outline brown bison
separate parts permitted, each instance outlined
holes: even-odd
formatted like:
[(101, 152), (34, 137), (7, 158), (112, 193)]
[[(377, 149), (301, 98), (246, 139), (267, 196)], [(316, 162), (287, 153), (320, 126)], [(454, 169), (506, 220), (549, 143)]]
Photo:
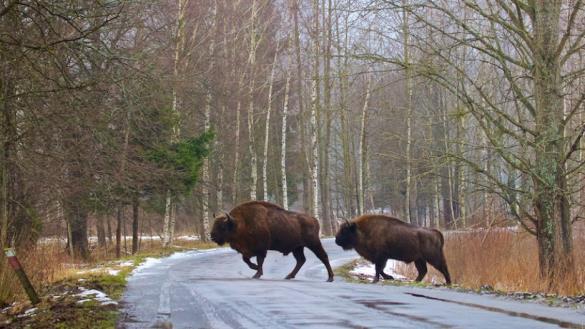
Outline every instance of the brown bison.
[[(257, 271), (253, 278), (260, 278), (263, 273), (263, 263), (268, 250), (275, 250), (287, 255), (292, 252), (297, 262), (291, 273), (287, 275), (286, 279), (293, 279), (306, 260), (304, 254), (304, 247), (310, 249), (324, 264), (328, 272), (328, 282), (333, 281), (333, 272), (329, 263), (328, 257), (319, 239), (319, 224), (316, 219), (307, 215), (286, 210), (272, 203), (260, 201), (250, 201), (237, 206), (227, 213), (219, 215), (215, 219), (211, 233), (211, 239), (219, 245), (229, 243), (231, 248), (242, 254), (243, 260), (250, 268)], [(250, 258), (256, 256), (257, 264), (251, 263)]]
[(421, 281), (427, 272), (427, 261), (444, 275), (447, 284), (451, 284), (451, 281), (443, 251), (444, 239), (440, 231), (416, 226), (404, 222), (398, 219), (381, 215), (363, 215), (351, 221), (347, 221), (341, 225), (334, 242), (345, 250), (355, 249), (361, 256), (375, 264), (375, 276), (373, 283), (379, 282), (379, 276), (393, 281), (393, 277), (383, 272), (388, 259), (393, 259), (409, 263), (414, 261), (418, 272), (417, 281)]

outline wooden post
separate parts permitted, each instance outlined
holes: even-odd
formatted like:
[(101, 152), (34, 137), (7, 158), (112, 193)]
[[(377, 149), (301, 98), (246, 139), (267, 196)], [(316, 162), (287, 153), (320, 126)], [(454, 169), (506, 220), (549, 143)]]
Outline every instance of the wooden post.
[(16, 256), (14, 249), (10, 248), (5, 248), (5, 255), (7, 256), (9, 264), (13, 269), (17, 275), (22, 285), (30, 300), (33, 305), (38, 304), (40, 301), (38, 296), (20, 263)]

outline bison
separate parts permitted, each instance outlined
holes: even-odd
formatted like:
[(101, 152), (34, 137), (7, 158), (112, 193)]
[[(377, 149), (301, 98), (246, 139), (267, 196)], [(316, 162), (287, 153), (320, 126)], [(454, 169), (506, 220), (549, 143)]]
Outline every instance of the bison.
[[(306, 260), (304, 254), (304, 247), (310, 249), (324, 264), (328, 273), (328, 282), (333, 281), (333, 272), (329, 263), (328, 256), (322, 246), (319, 236), (319, 224), (316, 219), (307, 215), (286, 210), (277, 205), (268, 202), (258, 201), (250, 201), (237, 206), (230, 211), (216, 217), (211, 232), (211, 239), (219, 245), (229, 243), (230, 247), (242, 254), (243, 260), (250, 268), (257, 271), (252, 278), (260, 278), (263, 274), (263, 263), (268, 250), (275, 250), (287, 255), (292, 252), (297, 262), (293, 270), (287, 275), (285, 279), (293, 279)], [(250, 258), (256, 256), (257, 264), (251, 263)]]
[(451, 281), (443, 251), (444, 239), (440, 231), (433, 229), (429, 229), (406, 223), (396, 218), (380, 215), (363, 215), (351, 221), (345, 221), (340, 227), (335, 240), (336, 244), (346, 250), (355, 249), (361, 256), (375, 264), (375, 276), (373, 283), (378, 282), (381, 275), (384, 279), (394, 280), (393, 277), (383, 272), (388, 259), (393, 259), (409, 263), (414, 262), (418, 272), (417, 281), (421, 281), (427, 272), (427, 261), (444, 275), (447, 284), (451, 284)]

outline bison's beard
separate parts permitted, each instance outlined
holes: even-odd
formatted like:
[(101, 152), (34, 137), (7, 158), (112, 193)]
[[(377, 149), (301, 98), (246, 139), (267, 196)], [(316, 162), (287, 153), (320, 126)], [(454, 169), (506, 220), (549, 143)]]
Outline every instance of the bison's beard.
[(216, 236), (212, 234), (211, 239), (213, 241), (217, 244), (221, 246), (225, 244), (226, 242), (224, 238), (221, 238)]

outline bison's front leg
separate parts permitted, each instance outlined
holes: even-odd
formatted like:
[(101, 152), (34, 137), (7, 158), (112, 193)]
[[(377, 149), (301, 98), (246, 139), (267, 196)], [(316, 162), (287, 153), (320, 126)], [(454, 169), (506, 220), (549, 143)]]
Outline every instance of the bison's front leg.
[(250, 261), (250, 257), (243, 255), (242, 257), (244, 262), (252, 269), (254, 270), (258, 270), (258, 266)]
[(384, 270), (385, 266), (386, 268), (387, 261), (386, 259), (378, 262), (379, 264), (380, 262), (379, 268), (380, 266), (380, 271), (379, 273), (382, 277), (383, 279), (388, 280), (394, 280), (394, 277), (385, 273)]
[(373, 281), (372, 282), (372, 283), (376, 283), (379, 281), (379, 277), (382, 276), (384, 277), (383, 269), (384, 269), (386, 262), (386, 260), (380, 260), (375, 263), (375, 276)]
[(263, 263), (266, 256), (266, 251), (262, 252), (264, 253), (259, 254), (256, 256), (258, 265), (257, 264), (257, 268), (258, 266), (256, 274), (252, 277), (255, 279), (259, 279), (263, 274)]
[(417, 269), (418, 273), (418, 275), (416, 279), (417, 282), (419, 282), (423, 279), (427, 272), (427, 267), (426, 262), (424, 259), (420, 259), (415, 261), (415, 265)]

